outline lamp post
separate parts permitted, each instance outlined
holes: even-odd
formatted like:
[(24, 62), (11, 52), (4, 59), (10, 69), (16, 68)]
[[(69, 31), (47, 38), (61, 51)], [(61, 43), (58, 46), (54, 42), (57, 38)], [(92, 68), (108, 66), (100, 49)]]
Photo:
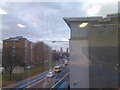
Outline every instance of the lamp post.
[[(62, 64), (63, 60), (64, 57), (65, 59), (68, 55), (65, 54), (68, 52), (64, 53), (62, 51), (62, 47), (61, 49), (60, 56), (59, 57), (58, 64)], [(58, 43), (61, 42), (59, 43), (64, 42), (70, 42), (68, 40), (64, 41), (59, 41), (61, 40), (57, 41), (52, 41), (52, 43)], [(68, 45), (66, 48), (68, 49)], [(67, 49), (66, 51), (68, 51)], [(66, 56), (65, 57), (65, 55), (66, 55)], [(57, 63), (57, 62), (56, 61), (56, 63)]]
[(50, 68), (51, 56), (51, 46), (50, 46), (43, 41), (43, 46), (42, 44), (43, 50), (43, 58), (44, 66), (44, 70), (45, 72), (48, 68), (49, 66)]
[[(44, 66), (44, 70), (45, 72), (48, 68), (48, 66), (50, 70), (52, 68), (51, 64), (52, 66), (52, 48), (51, 43), (52, 45), (52, 40), (41, 40), (41, 42), (43, 42), (42, 48), (43, 46), (43, 53), (42, 51), (43, 55)], [(48, 45), (48, 43), (49, 43), (49, 44)]]
[[(56, 40), (58, 41), (52, 40), (42, 40), (43, 44), (43, 54), (44, 66), (44, 70), (48, 69), (47, 68), (47, 67), (49, 64), (49, 69), (50, 69), (55, 66), (54, 65), (53, 57), (52, 57), (54, 53), (53, 52), (54, 46), (53, 48), (53, 43), (57, 43), (61, 42), (59, 43), (64, 42), (70, 42), (66, 40), (67, 41), (62, 41), (58, 40), (60, 41)], [(47, 58), (46, 53), (48, 54), (52, 54), (49, 56), (49, 55), (47, 56), (51, 58), (49, 58), (50, 60), (48, 62), (48, 65), (46, 59), (47, 60), (46, 56)], [(48, 46), (48, 48), (45, 47), (45, 43), (46, 43), (52, 48), (50, 50)], [(49, 41), (51, 43), (48, 44)], [(60, 64), (60, 59), (59, 62)], [(49, 45), (50, 44), (52, 45)], [(49, 52), (46, 52), (47, 51)], [(56, 55), (55, 56), (56, 58)]]
[(52, 43), (59, 42), (70, 42), (68, 41), (52, 41)]

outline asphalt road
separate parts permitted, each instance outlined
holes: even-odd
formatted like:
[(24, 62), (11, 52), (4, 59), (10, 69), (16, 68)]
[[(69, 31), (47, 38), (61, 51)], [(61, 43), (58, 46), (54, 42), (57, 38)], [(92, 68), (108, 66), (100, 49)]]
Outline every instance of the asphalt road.
[[(55, 77), (51, 78), (48, 78), (46, 77), (38, 81), (33, 84), (30, 85), (26, 87), (26, 89), (31, 88), (50, 88), (54, 86), (58, 81), (55, 80), (59, 79), (59, 82), (61, 78), (62, 79), (69, 71), (69, 67), (67, 66), (66, 68), (62, 68), (62, 72), (58, 73), (56, 73)], [(59, 83), (57, 83), (59, 84), (55, 86), (55, 87), (59, 85), (63, 80)], [(68, 78), (66, 79), (64, 79), (68, 81), (70, 79)]]

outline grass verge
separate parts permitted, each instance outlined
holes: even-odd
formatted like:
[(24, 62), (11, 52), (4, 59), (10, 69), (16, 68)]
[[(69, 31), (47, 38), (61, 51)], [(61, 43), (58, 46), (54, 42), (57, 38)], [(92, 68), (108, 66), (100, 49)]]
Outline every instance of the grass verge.
[(12, 75), (12, 79), (10, 82), (9, 77), (9, 73), (3, 73), (2, 76), (2, 85), (3, 87), (13, 83), (15, 83), (30, 77), (34, 76), (43, 72), (47, 70), (48, 70), (49, 67), (44, 68), (44, 64), (41, 64), (35, 67), (24, 71), (24, 73), (13, 73)]

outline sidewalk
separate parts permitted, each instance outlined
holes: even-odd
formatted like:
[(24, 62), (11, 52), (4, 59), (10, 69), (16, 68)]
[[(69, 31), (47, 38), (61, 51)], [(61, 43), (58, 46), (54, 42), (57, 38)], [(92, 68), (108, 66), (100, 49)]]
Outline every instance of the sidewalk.
[(1, 88), (15, 88), (26, 83), (31, 81), (41, 76), (46, 75), (46, 73), (49, 71), (46, 71), (42, 73), (28, 78), (18, 82), (7, 86)]

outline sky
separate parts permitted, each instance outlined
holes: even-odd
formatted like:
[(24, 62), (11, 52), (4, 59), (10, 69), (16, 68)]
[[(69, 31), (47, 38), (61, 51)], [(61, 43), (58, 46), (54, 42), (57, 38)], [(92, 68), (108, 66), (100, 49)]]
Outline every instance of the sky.
[(101, 16), (105, 17), (107, 15), (105, 14), (117, 13), (118, 11), (118, 1), (116, 0), (98, 0), (98, 2), (97, 2), (94, 0), (87, 0), (86, 2), (82, 0), (77, 2), (77, 0), (75, 0), (76, 2), (67, 1), (59, 2), (51, 1), (53, 2), (39, 2), (41, 1), (33, 2), (34, 1), (28, 2), (29, 1), (25, 2), (22, 0), (20, 1), (22, 2), (16, 2), (19, 0), (13, 0), (13, 3), (12, 0), (11, 0), (8, 2), (5, 0), (1, 0), (0, 7), (0, 18), (1, 24), (0, 22), (1, 34), (1, 39), (0, 43), (2, 43), (2, 40), (6, 39), (10, 37), (21, 36), (25, 37), (29, 40), (35, 42), (40, 41), (44, 41), (49, 44), (52, 47), (56, 46), (54, 47), (60, 48), (61, 46), (68, 47), (68, 42), (57, 42), (53, 44), (50, 44), (52, 40), (53, 41), (68, 41), (70, 38), (70, 30), (69, 28), (63, 19), (65, 17), (82, 17), (97, 16)]

